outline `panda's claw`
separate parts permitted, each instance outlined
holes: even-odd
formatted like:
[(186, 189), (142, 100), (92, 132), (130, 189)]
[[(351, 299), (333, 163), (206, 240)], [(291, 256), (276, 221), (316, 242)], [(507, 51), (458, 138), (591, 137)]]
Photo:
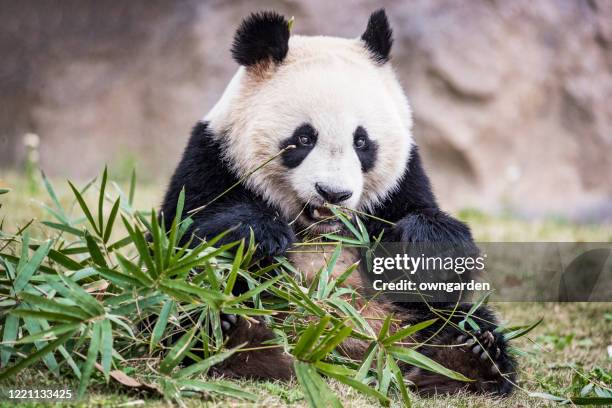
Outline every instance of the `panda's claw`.
[(232, 330), (238, 323), (239, 319), (237, 315), (233, 314), (220, 313), (220, 316), (221, 328), (225, 335), (226, 334)]

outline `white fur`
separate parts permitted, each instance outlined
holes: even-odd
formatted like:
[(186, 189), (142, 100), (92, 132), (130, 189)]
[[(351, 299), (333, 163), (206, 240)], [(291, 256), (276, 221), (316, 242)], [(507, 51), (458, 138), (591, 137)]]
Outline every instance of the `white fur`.
[[(219, 101), (205, 117), (216, 134), (227, 139), (227, 160), (240, 178), (278, 152), (280, 142), (291, 136), (297, 127), (305, 123), (311, 124), (318, 132), (317, 144), (304, 161), (294, 169), (284, 168), (279, 157), (247, 178), (247, 183), (284, 212), (288, 218), (294, 218), (301, 210), (305, 202), (318, 197), (314, 186), (317, 182), (353, 192), (353, 196), (343, 205), (356, 209), (367, 210), (388, 195), (397, 185), (405, 169), (413, 141), (411, 111), (406, 97), (389, 63), (381, 66), (372, 62), (360, 39), (291, 36), (288, 56), (280, 66), (270, 65), (238, 70)], [(353, 133), (358, 126), (363, 126), (371, 139), (378, 142), (378, 154), (374, 169), (362, 174), (359, 160), (353, 148)]]

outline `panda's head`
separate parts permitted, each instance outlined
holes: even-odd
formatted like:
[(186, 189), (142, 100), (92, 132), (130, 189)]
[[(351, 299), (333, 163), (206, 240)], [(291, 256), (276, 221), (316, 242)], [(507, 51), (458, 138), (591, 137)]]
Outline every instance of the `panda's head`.
[(384, 10), (379, 10), (371, 15), (365, 30), (360, 37), (351, 39), (320, 36), (290, 36), (288, 20), (273, 12), (255, 13), (242, 22), (235, 35), (232, 51), (233, 57), (241, 66), (217, 104), (205, 118), (225, 147), (226, 160), (238, 177), (246, 177), (246, 184), (280, 210), (289, 221), (294, 220), (301, 226), (316, 224), (315, 231), (322, 232), (337, 228), (337, 221), (320, 222), (331, 214), (324, 204), (329, 203), (363, 211), (370, 211), (396, 188), (405, 170), (412, 144), (410, 107), (389, 62), (392, 41), (390, 28)]

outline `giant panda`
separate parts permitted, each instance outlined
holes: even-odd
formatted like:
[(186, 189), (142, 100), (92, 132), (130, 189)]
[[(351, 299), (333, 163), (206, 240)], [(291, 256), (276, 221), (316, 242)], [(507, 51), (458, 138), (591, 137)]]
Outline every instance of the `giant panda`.
[[(372, 13), (362, 36), (350, 39), (321, 36), (290, 35), (289, 21), (275, 12), (258, 12), (243, 20), (235, 34), (231, 52), (239, 67), (220, 99), (208, 114), (196, 124), (167, 190), (162, 207), (167, 226), (174, 217), (180, 190), (185, 189), (185, 211), (193, 212), (190, 233), (204, 240), (233, 228), (224, 238), (225, 243), (248, 238), (253, 230), (259, 256), (266, 258), (287, 254), (306, 277), (313, 277), (321, 264), (321, 259), (287, 253), (294, 243), (304, 239), (303, 231), (319, 234), (342, 229), (342, 224), (332, 216), (326, 204), (333, 204), (373, 215), (363, 219), (371, 236), (382, 236), (383, 240), (407, 243), (457, 243), (474, 245), (469, 227), (439, 209), (413, 138), (410, 106), (391, 65), (392, 32), (384, 9)], [(515, 365), (503, 336), (495, 330), (499, 322), (489, 307), (481, 306), (474, 314), (481, 330), (466, 334), (453, 325), (435, 324), (415, 336), (414, 341), (430, 340), (419, 351), (449, 368), (465, 375), (475, 381), (460, 382), (408, 365), (402, 367), (406, 377), (421, 394), (464, 390), (508, 396), (515, 382)], [(217, 371), (228, 377), (272, 379), (289, 379), (293, 377), (292, 358), (277, 347), (234, 354)], [(364, 315), (376, 329), (390, 313), (404, 325), (432, 318), (430, 308), (417, 304), (404, 304), (381, 300), (369, 303)], [(224, 315), (222, 323), (230, 347), (247, 342), (251, 348), (273, 339), (275, 335), (262, 321), (258, 324), (233, 316)], [(367, 345), (353, 339), (340, 345), (338, 349), (352, 359), (361, 360)], [(347, 251), (339, 265), (345, 266), (355, 261), (355, 253)], [(358, 276), (347, 282), (358, 289), (364, 285)], [(471, 305), (459, 305), (459, 310), (467, 311)], [(392, 226), (378, 219), (392, 221)]]

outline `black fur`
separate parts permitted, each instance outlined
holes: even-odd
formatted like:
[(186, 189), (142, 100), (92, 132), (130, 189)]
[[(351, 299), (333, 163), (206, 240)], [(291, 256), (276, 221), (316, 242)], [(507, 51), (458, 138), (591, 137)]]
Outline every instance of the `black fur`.
[(276, 63), (281, 63), (286, 56), (288, 51), (288, 43), (290, 35), (288, 21), (282, 16), (272, 11), (263, 11), (265, 12), (254, 13), (242, 21), (235, 34), (231, 51), (235, 61), (241, 65), (246, 66), (250, 66), (262, 61), (270, 59)]
[[(295, 146), (295, 148), (284, 151), (281, 157), (283, 165), (289, 168), (295, 168), (305, 159), (312, 150), (316, 144), (317, 138), (317, 132), (311, 125), (306, 123), (299, 126), (294, 132), (292, 136), (282, 141), (279, 147), (283, 149), (291, 145)], [(300, 137), (306, 136), (312, 140), (312, 145), (306, 146), (300, 143)]]
[(361, 38), (364, 42), (374, 61), (381, 65), (387, 62), (390, 58), (390, 53), (393, 41), (392, 36), (392, 29), (390, 28), (389, 21), (383, 8), (371, 14), (367, 27)]
[(295, 240), (294, 233), (277, 211), (265, 203), (262, 198), (246, 189), (243, 185), (239, 185), (219, 199), (213, 200), (238, 180), (223, 160), (223, 147), (213, 136), (206, 123), (199, 122), (194, 128), (182, 158), (170, 182), (162, 207), (163, 215), (169, 227), (175, 216), (176, 205), (181, 189), (185, 187), (185, 212), (207, 204), (205, 208), (193, 215), (194, 222), (185, 236), (195, 234), (200, 238), (211, 238), (231, 228), (235, 228), (231, 233), (225, 236), (221, 242), (230, 242), (244, 238), (248, 240), (251, 228), (259, 245), (258, 250), (261, 255), (276, 255), (284, 253)]
[(355, 148), (356, 152), (361, 164), (361, 169), (363, 173), (367, 172), (374, 167), (377, 158), (378, 146), (377, 142), (370, 139), (366, 130), (366, 129), (361, 126), (358, 126), (354, 133), (354, 137), (355, 141), (358, 137), (364, 137), (366, 142), (364, 146), (360, 148)]

